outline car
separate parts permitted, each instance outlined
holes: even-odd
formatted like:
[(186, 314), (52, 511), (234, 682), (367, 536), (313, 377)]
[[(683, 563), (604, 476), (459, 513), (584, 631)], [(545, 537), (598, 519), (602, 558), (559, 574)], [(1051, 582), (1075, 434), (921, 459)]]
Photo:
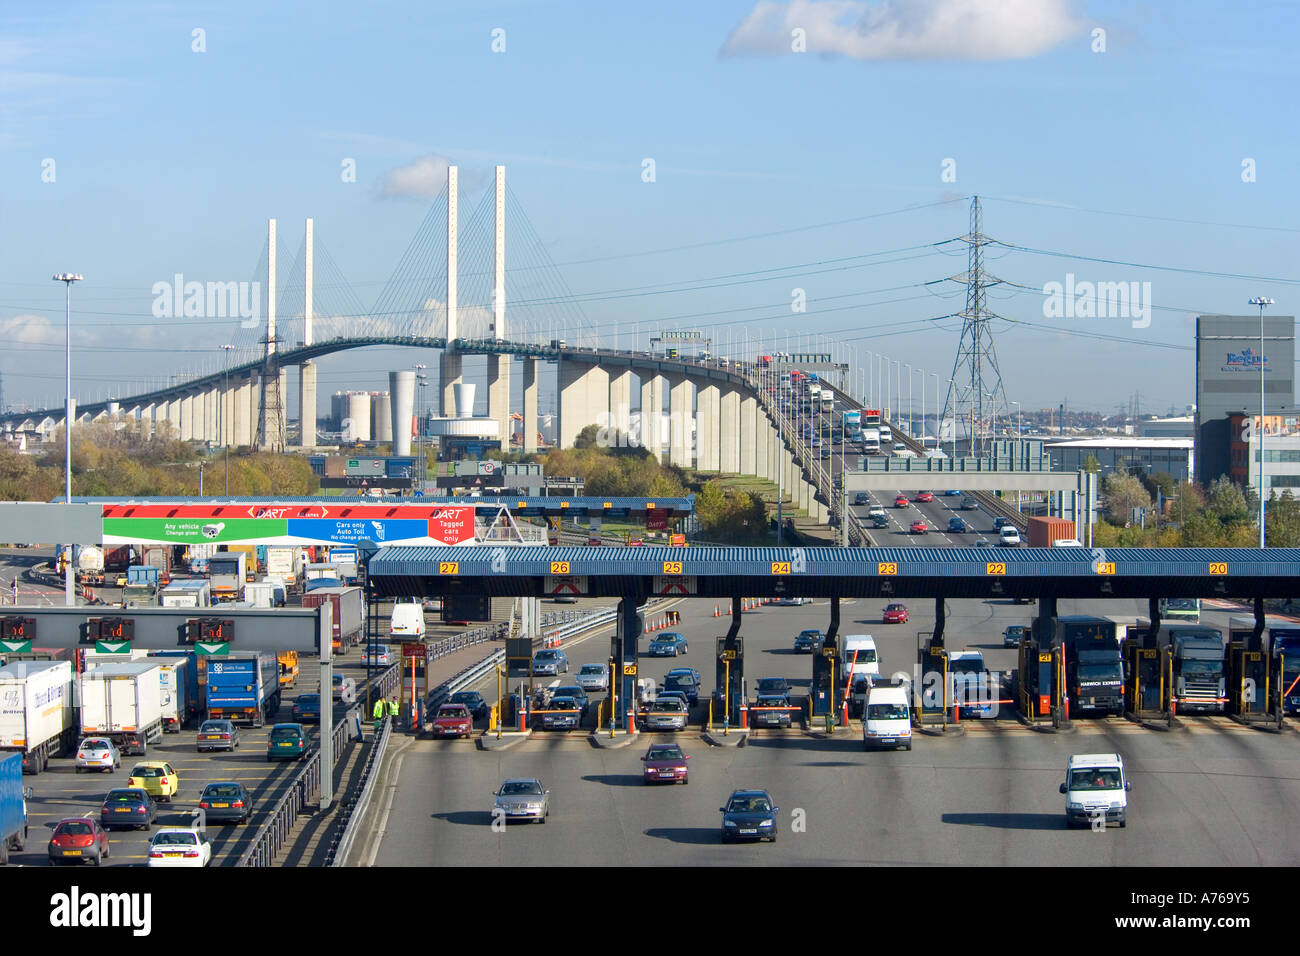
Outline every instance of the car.
[(701, 673), (696, 668), (682, 666), (670, 669), (665, 676), (670, 677), (678, 675), (686, 675), (692, 678), (698, 686), (702, 681)]
[(1028, 627), (1021, 625), (1009, 625), (1004, 629), (1003, 640), (1003, 646), (1015, 648), (1020, 646), (1022, 639), (1028, 636)]
[(201, 723), (196, 735), (196, 748), (199, 753), (217, 750), (233, 750), (239, 748), (239, 733), (235, 724), (230, 719), (209, 719)]
[(884, 513), (872, 516), (870, 520), (872, 527), (878, 529), (890, 527), (890, 522), (887, 516)]
[(1071, 755), (1068, 760), (1065, 781), (1059, 785), (1059, 793), (1066, 795), (1067, 828), (1079, 824), (1103, 827), (1115, 821), (1121, 828), (1126, 827), (1127, 793), (1133, 789), (1126, 776), (1122, 757), (1117, 753)]
[(609, 691), (609, 668), (603, 663), (589, 663), (582, 665), (575, 679), (578, 685), (589, 691)]
[(994, 518), (992, 530), (1000, 532), (1002, 528), (1010, 523), (1010, 519), (1003, 516), (999, 516)]
[(441, 598), (424, 598), (421, 603), (424, 611), (435, 612), (441, 612), (443, 608), (443, 603)]
[(905, 605), (898, 603), (893, 603), (886, 606), (882, 614), (883, 623), (907, 623), (909, 619), (909, 613), (908, 609)]
[(689, 717), (688, 704), (674, 693), (661, 692), (654, 701), (649, 703), (644, 721), (647, 730), (666, 730), (681, 731), (686, 729)]
[(820, 455), (821, 459), (828, 459), (832, 457), (832, 453), (830, 448), (825, 446), (821, 448)]
[(269, 733), (267, 747), (267, 761), (287, 759), (301, 759), (306, 756), (310, 745), (304, 725), (297, 723), (274, 724)]
[(960, 508), (963, 510), (978, 510), (979, 506), (978, 501), (972, 497), (968, 496), (963, 498), (960, 504)]
[(959, 496), (963, 493), (959, 490), (947, 490), (944, 492), (945, 496), (952, 497)]
[(391, 648), (383, 643), (372, 646), (367, 646), (363, 654), (362, 662), (364, 666), (388, 666), (393, 663), (395, 655)]
[(803, 606), (809, 600), (802, 597), (796, 597), (784, 596), (779, 598), (775, 602), (775, 606)]
[(699, 681), (693, 673), (684, 673), (684, 669), (680, 669), (676, 672), (666, 675), (660, 687), (661, 694), (666, 693), (679, 692), (683, 694), (691, 707), (698, 703), (699, 687)]
[(562, 594), (553, 597), (551, 599), (553, 603), (575, 604), (578, 603), (578, 596), (571, 594)]
[(80, 773), (84, 770), (94, 769), (102, 771), (107, 769), (110, 773), (121, 767), (121, 755), (117, 747), (109, 738), (97, 737), (87, 737), (78, 744), (76, 757), (75, 772)]
[(549, 792), (537, 778), (511, 778), (504, 781), (499, 790), (494, 792), (495, 801), (492, 815), (494, 820), (502, 819), (508, 824), (511, 820), (526, 819), (544, 824), (549, 814)]
[(872, 505), (868, 511), (868, 518), (880, 518), (887, 517), (885, 509), (880, 505)]
[(793, 649), (795, 653), (815, 653), (821, 646), (824, 640), (824, 634), (818, 629), (805, 629), (795, 636)]
[(912, 522), (910, 526), (910, 533), (915, 534), (927, 534), (929, 531), (928, 523), (922, 519), (917, 519)]
[(584, 688), (575, 683), (575, 684), (557, 686), (550, 690), (550, 697), (569, 697), (573, 699), (579, 704), (583, 718), (586, 717), (589, 707), (589, 696)]
[(894, 506), (896, 508), (907, 508), (910, 504), (910, 500), (904, 495), (900, 494), (895, 497)]
[(52, 825), (52, 834), (47, 849), (48, 857), (52, 866), (68, 862), (82, 863), (87, 861), (98, 867), (102, 860), (110, 857), (110, 845), (108, 832), (99, 821), (83, 817), (64, 818)]
[(926, 491), (921, 491), (916, 496), (916, 501), (923, 503), (928, 503), (933, 502), (934, 496), (932, 492)]
[(567, 673), (569, 669), (569, 661), (564, 651), (557, 649), (545, 649), (539, 651), (534, 655), (532, 663), (532, 671), (534, 675), (557, 675), (561, 673)]
[(755, 706), (750, 712), (750, 719), (753, 726), (758, 727), (770, 727), (787, 728), (791, 726), (792, 720), (790, 703), (787, 696), (779, 694), (760, 694), (756, 698)]
[(198, 806), (204, 811), (206, 822), (217, 823), (233, 823), (240, 826), (248, 822), (253, 808), (252, 795), (242, 783), (231, 781), (208, 783), (201, 793)]
[(757, 696), (780, 696), (787, 705), (790, 701), (790, 683), (784, 678), (778, 677), (762, 678), (757, 681), (756, 692)]
[(687, 707), (689, 712), (690, 702), (685, 692), (680, 690), (670, 691), (658, 690), (656, 699), (666, 699), (671, 698), (679, 700)]
[(966, 521), (957, 515), (949, 519), (947, 530), (951, 533), (966, 533), (969, 529)]
[(118, 788), (109, 791), (101, 805), (100, 824), (108, 830), (123, 826), (133, 828), (150, 829), (157, 815), (157, 805), (149, 794), (142, 788)]
[(868, 492), (860, 491), (855, 494), (854, 505), (857, 506), (869, 505), (872, 503)]
[(1017, 547), (1022, 543), (1018, 529), (1013, 525), (1007, 524), (1001, 530), (998, 545), (1005, 547)]
[(164, 761), (144, 761), (135, 765), (131, 771), (126, 786), (130, 788), (139, 788), (145, 790), (150, 796), (169, 803), (179, 790), (179, 775), (169, 763)]
[(575, 698), (565, 695), (557, 695), (552, 697), (540, 715), (542, 729), (580, 729), (582, 721), (583, 713), (581, 705)]
[(292, 709), (292, 716), (296, 722), (304, 723), (308, 722), (320, 724), (321, 716), (321, 696), (317, 693), (300, 694), (295, 700)]
[(154, 833), (148, 848), (147, 867), (169, 867), (200, 868), (209, 866), (212, 859), (212, 846), (200, 830), (192, 828), (166, 827)]
[(768, 840), (775, 842), (778, 834), (777, 819), (776, 815), (779, 811), (769, 794), (762, 790), (735, 790), (719, 810), (723, 814), (721, 826), (721, 838), (724, 843), (741, 840)]
[(684, 754), (680, 746), (676, 744), (655, 744), (650, 746), (647, 752), (641, 759), (643, 763), (643, 782), (647, 784), (667, 782), (689, 784), (689, 755)]
[(438, 709), (432, 721), (432, 732), (437, 738), (456, 737), (470, 737), (473, 730), (473, 717), (468, 708), (463, 704), (451, 703), (444, 703)]
[(680, 634), (676, 632), (662, 632), (653, 639), (647, 649), (647, 655), (652, 657), (673, 656), (684, 655), (688, 653), (688, 645), (686, 639)]
[(487, 717), (490, 709), (488, 704), (479, 691), (458, 691), (448, 698), (448, 703), (461, 704), (467, 707), (475, 719), (482, 719)]
[(974, 542), (974, 546), (978, 548), (984, 548), (991, 547), (991, 543), (988, 539), (984, 538), (980, 538)]

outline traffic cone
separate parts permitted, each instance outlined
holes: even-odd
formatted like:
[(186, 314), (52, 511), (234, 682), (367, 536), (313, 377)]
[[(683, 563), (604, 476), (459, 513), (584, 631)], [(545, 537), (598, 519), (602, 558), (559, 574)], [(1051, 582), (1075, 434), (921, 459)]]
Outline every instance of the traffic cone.
[(713, 617), (716, 618), (720, 616), (719, 607), (715, 604), (713, 612)]

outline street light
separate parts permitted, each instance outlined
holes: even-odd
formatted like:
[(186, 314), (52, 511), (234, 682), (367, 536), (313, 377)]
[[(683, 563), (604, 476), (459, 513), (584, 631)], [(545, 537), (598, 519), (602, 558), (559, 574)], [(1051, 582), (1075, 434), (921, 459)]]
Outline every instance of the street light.
[[(53, 275), (53, 281), (63, 281), (65, 285), (65, 309), (66, 331), (65, 353), (66, 363), (65, 424), (65, 503), (71, 505), (71, 432), (73, 421), (71, 386), (71, 344), (70, 299), (72, 282), (83, 281), (83, 275), (75, 273), (62, 273)], [(65, 564), (65, 605), (75, 605), (74, 571), (70, 545)]]
[(1264, 456), (1265, 374), (1264, 341), (1264, 308), (1275, 304), (1275, 299), (1260, 296), (1249, 299), (1249, 304), (1258, 306), (1260, 315), (1260, 353), (1258, 359), (1260, 371), (1260, 414), (1258, 444), (1259, 453), (1258, 476), (1259, 511), (1259, 547), (1264, 549), (1265, 545)]

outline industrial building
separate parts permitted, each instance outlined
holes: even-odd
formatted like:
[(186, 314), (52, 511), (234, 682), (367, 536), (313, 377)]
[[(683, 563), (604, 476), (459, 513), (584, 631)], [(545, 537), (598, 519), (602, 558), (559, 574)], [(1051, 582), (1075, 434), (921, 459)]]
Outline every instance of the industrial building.
[(1051, 471), (1081, 471), (1088, 458), (1093, 456), (1100, 465), (1099, 475), (1103, 477), (1121, 469), (1130, 472), (1153, 474), (1163, 472), (1170, 474), (1175, 480), (1190, 480), (1194, 472), (1194, 441), (1189, 438), (1100, 437), (1049, 443), (1046, 449), (1051, 462)]

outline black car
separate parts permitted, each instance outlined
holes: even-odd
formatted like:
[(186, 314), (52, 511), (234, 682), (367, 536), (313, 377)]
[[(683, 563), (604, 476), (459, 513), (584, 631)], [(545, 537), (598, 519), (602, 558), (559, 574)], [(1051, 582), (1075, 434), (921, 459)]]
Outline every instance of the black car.
[(965, 521), (961, 517), (955, 516), (949, 519), (948, 526), (948, 531), (955, 533), (964, 533), (968, 531), (968, 527)]
[(787, 728), (791, 726), (792, 720), (788, 697), (780, 694), (773, 694), (769, 695), (759, 694), (756, 701), (756, 707), (751, 713), (751, 721), (755, 727), (772, 727)]
[(1021, 625), (1010, 625), (1005, 628), (1003, 638), (1003, 647), (1019, 648), (1022, 638), (1027, 637), (1028, 627)]
[(691, 676), (684, 674), (671, 674), (664, 678), (662, 686), (662, 692), (680, 692), (685, 695), (690, 705), (694, 707), (698, 702), (698, 684)]
[(812, 629), (804, 629), (794, 639), (793, 649), (795, 653), (814, 653), (821, 645), (824, 639), (824, 635), (820, 630)]
[(772, 696), (780, 696), (787, 705), (790, 701), (790, 686), (786, 678), (775, 677), (758, 679), (756, 692), (759, 697)]
[(466, 705), (475, 719), (487, 718), (489, 711), (489, 706), (479, 691), (460, 691), (450, 696), (447, 702)]
[(107, 830), (123, 827), (149, 830), (157, 817), (157, 804), (143, 788), (121, 788), (108, 791), (101, 807), (101, 825)]
[(552, 694), (552, 698), (561, 697), (569, 697), (574, 699), (579, 705), (583, 719), (587, 716), (589, 708), (589, 696), (586, 690), (576, 684), (556, 687)]
[(235, 782), (218, 782), (208, 784), (203, 790), (199, 800), (199, 806), (204, 812), (206, 822), (244, 824), (249, 819), (253, 806), (251, 794), (242, 783)]
[(864, 491), (860, 491), (855, 494), (854, 503), (855, 506), (870, 505), (871, 501), (869, 493)]
[(721, 826), (721, 838), (724, 843), (741, 840), (769, 840), (775, 843), (777, 836), (777, 815), (779, 811), (768, 792), (760, 790), (737, 790), (732, 793), (727, 802), (720, 810), (723, 814)]

